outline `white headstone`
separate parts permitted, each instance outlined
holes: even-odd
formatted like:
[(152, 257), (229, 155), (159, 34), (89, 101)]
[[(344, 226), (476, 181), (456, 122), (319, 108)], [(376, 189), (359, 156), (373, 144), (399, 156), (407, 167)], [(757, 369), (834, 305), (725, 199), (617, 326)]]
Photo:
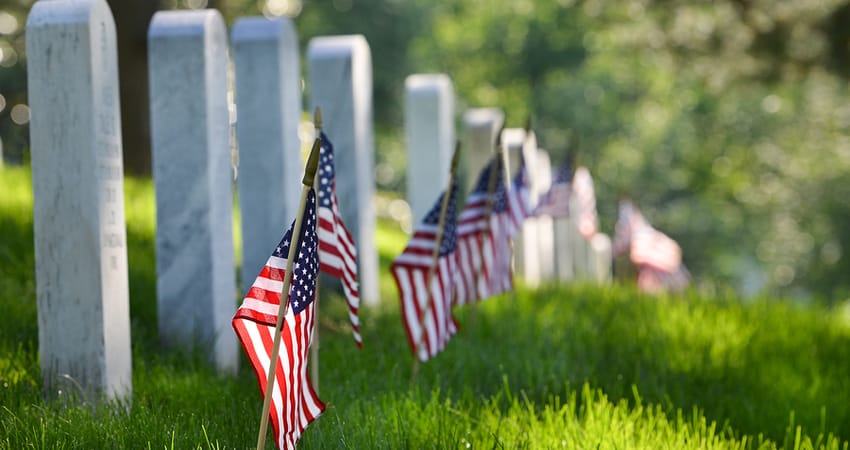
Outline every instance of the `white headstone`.
[(580, 212), (574, 195), (572, 196), (569, 203), (570, 209), (570, 216), (568, 221), (567, 234), (568, 247), (570, 251), (574, 275), (576, 279), (586, 280), (591, 277), (591, 269), (589, 265), (590, 258), (589, 254), (590, 250), (589, 242), (584, 237), (579, 230), (577, 220)]
[[(554, 230), (553, 219), (549, 216), (545, 215), (537, 218), (536, 240), (539, 248), (538, 257), (539, 272), (541, 280), (553, 280), (555, 277)], [(548, 152), (542, 149), (538, 149), (535, 153), (535, 158), (529, 161), (529, 165), (536, 165), (535, 172), (534, 190), (536, 191), (534, 196), (538, 198), (548, 192), (552, 183), (552, 175), (550, 158)]]
[[(537, 286), (540, 281), (539, 247), (537, 243), (537, 229), (538, 217), (529, 217), (523, 222), (522, 229), (517, 235), (513, 242), (514, 269), (517, 274), (523, 277), (524, 281), (530, 286)], [(533, 206), (537, 204), (537, 190), (535, 186), (537, 177), (534, 151), (528, 151), (532, 145), (526, 142), (528, 137), (525, 130), (520, 128), (509, 128), (502, 131), (502, 143), (505, 149), (506, 177), (508, 182), (519, 167), (521, 153), (525, 160), (529, 178), (529, 198)]]
[(563, 217), (553, 218), (554, 238), (554, 252), (556, 276), (559, 281), (571, 281), (575, 278), (573, 259), (573, 252), (571, 240), (571, 229), (574, 225), (570, 218)]
[(160, 337), (167, 346), (186, 348), (198, 344), (210, 352), (209, 359), (223, 372), (235, 371), (238, 361), (238, 346), (230, 326), (237, 299), (232, 234), (232, 182), (227, 95), (227, 47), (225, 26), (220, 14), (214, 10), (160, 11), (154, 15), (148, 32), (152, 139), (157, 215), (156, 246), (158, 313)]
[(437, 197), (447, 184), (455, 142), (454, 95), (451, 79), (445, 74), (417, 74), (407, 77), (405, 84), (405, 127), (407, 147), (407, 198), (416, 224), (425, 216)]
[(288, 18), (268, 19), (261, 17), (239, 18), (232, 27), (232, 40), (236, 87), (237, 135), (239, 150), (239, 167), (238, 186), (242, 233), (242, 292), (246, 291), (262, 268), (273, 248), (296, 215), (303, 171), (298, 130), (302, 112), (301, 95), (301, 77), (297, 34), (293, 23)]
[(611, 281), (612, 275), (612, 243), (610, 237), (605, 234), (597, 233), (590, 239), (590, 253), (591, 279), (599, 283), (607, 283)]
[(59, 389), (74, 391), (81, 385), (86, 396), (129, 397), (132, 390), (127, 253), (123, 197), (123, 173), (115, 27), (110, 10), (104, 0), (58, 0), (37, 2), (31, 10), (26, 27), (32, 175), (33, 180), (35, 256), (40, 359), (44, 390), (53, 397)]
[(504, 122), (504, 115), (499, 108), (474, 108), (466, 111), (463, 117), (465, 132), (462, 155), (459, 171), (460, 178), (465, 180), (467, 191), (472, 188), (479, 173), (493, 155), (497, 135), (500, 131)]
[(362, 35), (316, 37), (310, 40), (307, 52), (310, 99), (310, 112), (319, 106), (323, 116), (323, 129), (334, 145), (335, 155), (336, 191), (339, 199), (340, 213), (344, 222), (354, 237), (357, 248), (360, 296), (366, 304), (377, 304), (379, 300), (378, 256), (374, 242), (375, 218), (374, 194), (375, 190), (372, 94), (372, 72), (371, 55), (368, 43)]

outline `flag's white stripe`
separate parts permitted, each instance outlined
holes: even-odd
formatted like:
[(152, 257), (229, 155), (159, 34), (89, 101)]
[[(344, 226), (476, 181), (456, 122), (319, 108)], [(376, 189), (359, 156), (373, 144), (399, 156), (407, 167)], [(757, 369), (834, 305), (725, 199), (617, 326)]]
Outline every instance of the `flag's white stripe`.
[(394, 265), (394, 272), (399, 285), (405, 323), (407, 324), (411, 341), (415, 343), (417, 340), (420, 332), (416, 318), (415, 304), (413, 297), (413, 292), (411, 282), (410, 284), (409, 270), (403, 266)]
[[(264, 373), (268, 373), (270, 362), (270, 356), (268, 351), (265, 347), (261, 335), (264, 332), (273, 337), (274, 328), (269, 326), (261, 325), (249, 320), (244, 321), (246, 330), (249, 334), (254, 353), (256, 354)], [(266, 386), (266, 389), (272, 389), (272, 402), (275, 406), (276, 418), (278, 425), (284, 427), (283, 416), (283, 404), (280, 387), (277, 382), (277, 376), (272, 386)]]
[(421, 266), (419, 267), (427, 268), (431, 266), (433, 259), (430, 254), (426, 255), (419, 255), (403, 253), (395, 260), (395, 263), (410, 265)]
[(285, 258), (281, 258), (274, 256), (270, 256), (266, 264), (271, 267), (277, 269), (284, 270), (286, 269), (287, 259)]
[(342, 260), (339, 256), (333, 253), (329, 252), (325, 250), (320, 247), (319, 252), (319, 256), (321, 263), (325, 264), (330, 267), (335, 268), (343, 268)]
[(243, 308), (255, 311), (262, 314), (273, 316), (277, 316), (279, 311), (279, 306), (269, 303), (265, 301), (261, 301), (250, 297), (245, 297), (240, 308)]
[(277, 293), (282, 293), (283, 289), (283, 281), (278, 280), (274, 280), (266, 277), (258, 276), (255, 280), (252, 287), (261, 289)]
[[(425, 309), (428, 298), (428, 292), (426, 287), (425, 274), (420, 270), (414, 270), (412, 273), (412, 280), (414, 288), (416, 292), (417, 310), (421, 311)], [(422, 344), (426, 346), (430, 346), (430, 341), (435, 334), (433, 321), (427, 320), (429, 316), (428, 311), (424, 311), (423, 318), (425, 319), (423, 322), (424, 327)]]

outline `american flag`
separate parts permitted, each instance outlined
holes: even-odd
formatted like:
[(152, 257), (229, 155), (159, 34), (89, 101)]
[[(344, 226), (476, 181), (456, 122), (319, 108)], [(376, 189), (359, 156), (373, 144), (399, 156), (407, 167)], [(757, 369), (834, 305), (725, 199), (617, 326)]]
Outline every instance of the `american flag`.
[(445, 193), (441, 194), (435, 204), (415, 231), (403, 253), (396, 258), (391, 267), (400, 295), (402, 316), (411, 350), (422, 361), (426, 361), (444, 349), (448, 341), (457, 331), (457, 324), (451, 312), (454, 284), (453, 277), (457, 267), (456, 249), (457, 215), (456, 207), (457, 189), (457, 180), (453, 179), (450, 189), (446, 214), (436, 267), (432, 267), (434, 251), (437, 239), (440, 212)]
[(573, 172), (571, 164), (567, 161), (559, 167), (555, 174), (551, 187), (539, 200), (533, 215), (547, 215), (553, 217), (569, 217), (569, 205), (572, 189)]
[(531, 205), (530, 195), (529, 176), (524, 157), (520, 152), (520, 166), (511, 184), (511, 189), (508, 195), (507, 211), (511, 226), (509, 232), (509, 238), (514, 237), (520, 230), (524, 221), (533, 214), (533, 209)]
[[(508, 197), (504, 180), (504, 170), (500, 157), (494, 157), (482, 170), (473, 191), (469, 195), (466, 204), (458, 220), (458, 270), (456, 274), (456, 283), (457, 287), (456, 304), (461, 305), (473, 302), (512, 289), (512, 280), (510, 265), (511, 254), (510, 239), (511, 233), (516, 231), (516, 226), (510, 219), (508, 212)], [(491, 176), (495, 177), (495, 185), (493, 191), (489, 192)], [(494, 164), (496, 173), (492, 174)]]
[(340, 217), (337, 197), (335, 191), (334, 147), (325, 134), (321, 131), (320, 136), (321, 142), (320, 161), (318, 173), (318, 184), (319, 206), (318, 210), (319, 224), (318, 234), (319, 240), (319, 258), (321, 271), (341, 280), (343, 291), (348, 303), (349, 317), (352, 327), (353, 336), (358, 347), (362, 347), (362, 339), (359, 329), (359, 297), (357, 275), (357, 256), (353, 238)]
[(575, 172), (573, 179), (572, 188), (574, 203), (576, 210), (577, 227), (584, 238), (589, 240), (596, 234), (598, 227), (598, 222), (594, 186), (592, 178), (588, 169), (584, 167), (579, 167)]
[(630, 200), (621, 200), (619, 207), (619, 217), (615, 227), (614, 250), (615, 254), (623, 254), (628, 249), (631, 261), (638, 269), (638, 286), (642, 291), (655, 292), (665, 289), (674, 290), (680, 290), (685, 288), (689, 282), (690, 276), (682, 261), (681, 248), (675, 241), (649, 224), (635, 205)]
[[(306, 427), (325, 410), (325, 406), (315, 393), (307, 374), (308, 351), (313, 337), (316, 282), (319, 267), (316, 227), (316, 202), (314, 190), (310, 189), (302, 221), (301, 243), (293, 269), (287, 307), (281, 332), (281, 344), (275, 371), (271, 406), (269, 412), (277, 447), (281, 449), (292, 449)], [(232, 324), (257, 376), (261, 392), (265, 395), (268, 372), (289, 250), (292, 244), (294, 223), (289, 228), (257, 277), (232, 320)]]

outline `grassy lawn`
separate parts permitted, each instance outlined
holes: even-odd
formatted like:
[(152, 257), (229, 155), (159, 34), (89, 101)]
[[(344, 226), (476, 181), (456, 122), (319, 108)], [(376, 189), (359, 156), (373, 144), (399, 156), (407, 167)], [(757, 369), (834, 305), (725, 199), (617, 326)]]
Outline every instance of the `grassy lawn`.
[[(405, 341), (393, 285), (387, 271), (382, 280), (383, 304), (362, 310), (364, 349), (358, 352), (349, 334), (343, 297), (322, 289), (320, 316), (321, 358), (320, 396), (331, 406), (304, 434), (299, 448), (598, 448), (602, 449), (805, 448), (850, 449), (850, 320), (844, 311), (771, 299), (743, 302), (733, 298), (650, 298), (623, 287), (545, 286), (535, 291), (521, 287), (512, 295), (489, 299), (475, 308), (456, 311), (463, 328), (441, 355), (423, 366), (415, 383), (411, 382), (412, 357)], [(207, 366), (200, 350), (189, 354), (164, 353), (156, 337), (153, 198), (150, 181), (131, 179), (125, 181), (134, 366), (132, 403), (79, 406), (68, 400), (42, 401), (38, 353), (33, 256), (31, 179), (27, 169), (7, 168), (0, 172), (0, 448), (154, 448), (254, 448), (262, 398), (245, 359), (237, 378), (218, 376)], [(381, 222), (377, 241), (383, 267), (404, 247), (405, 235), (391, 223)]]

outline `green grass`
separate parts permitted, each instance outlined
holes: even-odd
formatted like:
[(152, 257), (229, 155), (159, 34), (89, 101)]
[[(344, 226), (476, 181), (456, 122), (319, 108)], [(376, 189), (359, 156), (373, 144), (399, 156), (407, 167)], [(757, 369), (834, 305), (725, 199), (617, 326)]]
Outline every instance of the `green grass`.
[[(646, 297), (624, 287), (548, 286), (488, 300), (477, 307), (457, 310), (463, 329), (437, 358), (422, 366), (416, 384), (410, 381), (412, 360), (403, 333), (394, 289), (387, 272), (381, 283), (385, 303), (362, 311), (365, 348), (358, 352), (347, 329), (344, 301), (328, 289), (322, 289), (320, 395), (331, 406), (304, 434), (299, 448), (598, 448), (602, 449), (803, 448), (849, 449), (850, 432), (850, 320), (839, 310), (767, 299), (744, 303), (734, 298)], [(128, 179), (125, 183), (128, 228), (134, 368), (132, 403), (79, 406), (65, 397), (45, 403), (41, 395), (33, 271), (31, 179), (27, 169), (0, 169), (0, 441), (0, 448), (176, 448), (254, 448), (261, 400), (253, 374), (245, 363), (236, 377), (217, 376), (198, 351), (182, 354), (163, 352), (156, 338), (153, 199), (150, 181)], [(377, 242), (384, 268), (404, 244), (404, 234), (388, 222), (381, 222)]]

